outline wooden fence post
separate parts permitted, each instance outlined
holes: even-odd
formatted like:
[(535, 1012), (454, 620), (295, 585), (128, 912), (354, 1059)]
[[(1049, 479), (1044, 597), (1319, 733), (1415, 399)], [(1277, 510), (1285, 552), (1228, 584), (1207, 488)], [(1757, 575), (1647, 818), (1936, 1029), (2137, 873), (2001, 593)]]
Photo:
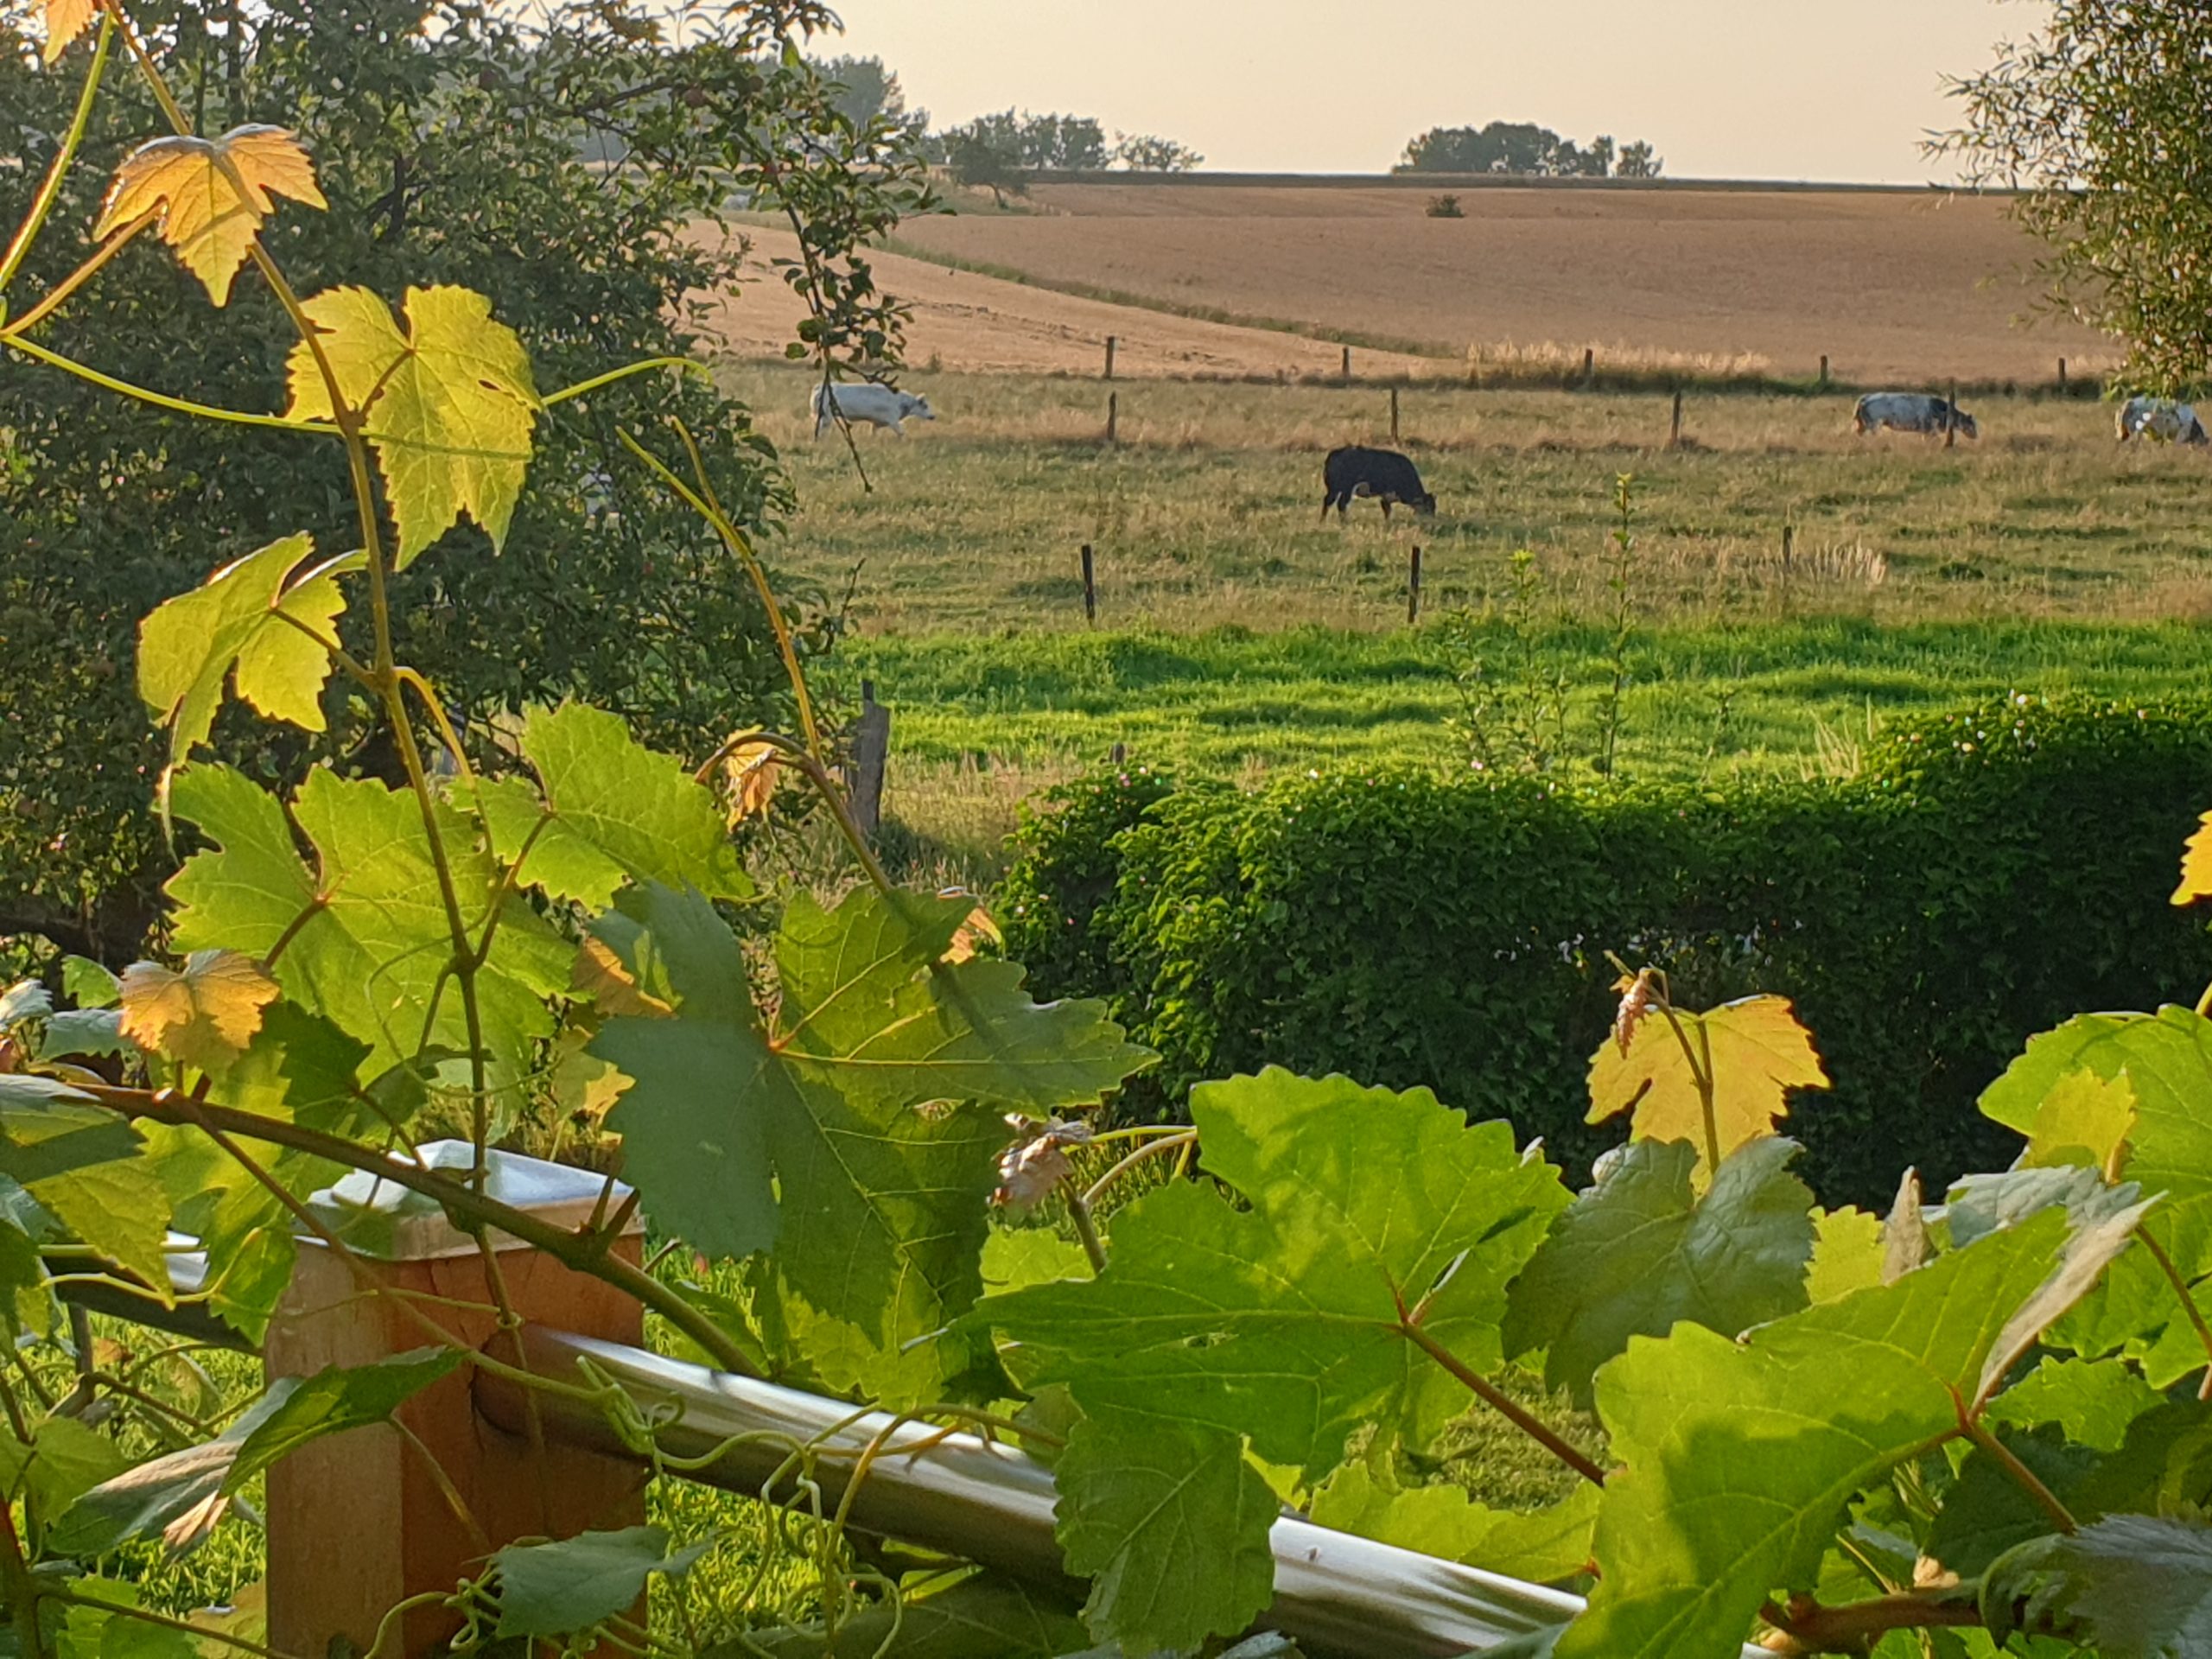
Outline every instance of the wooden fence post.
[(1342, 347), (1340, 377), (1342, 384), (1348, 386), (1351, 379), (1351, 348), (1347, 345)]
[(1581, 379), (1582, 387), (1586, 390), (1594, 384), (1594, 347), (1586, 347), (1582, 368)]
[(1788, 614), (1789, 601), (1789, 588), (1794, 547), (1794, 526), (1786, 523), (1783, 528), (1781, 557), (1782, 583), (1781, 608), (1784, 617)]
[(1105, 337), (1104, 355), (1104, 379), (1109, 382), (1114, 379), (1116, 337), (1110, 334)]
[(1399, 388), (1394, 384), (1389, 391), (1390, 435), (1394, 446), (1401, 442), (1400, 400)]
[(849, 800), (856, 823), (864, 834), (873, 837), (880, 825), (891, 727), (890, 711), (875, 701), (874, 680), (863, 678), (861, 709), (854, 728), (852, 760), (847, 780)]
[[(421, 1446), (382, 1422), (313, 1442), (285, 1456), (266, 1475), (268, 1641), (280, 1652), (309, 1656), (369, 1651), (385, 1612), (412, 1595), (446, 1591), (483, 1571), (485, 1553), (527, 1536), (563, 1537), (642, 1523), (646, 1512), (634, 1464), (553, 1444), (534, 1452), (529, 1440), (488, 1426), (474, 1410), (471, 1372), (464, 1367), (412, 1396), (394, 1415)], [(364, 1258), (365, 1269), (463, 1344), (511, 1363), (524, 1363), (497, 1326), (490, 1276), (476, 1241), (397, 1186), (357, 1172), (312, 1202), (317, 1213)], [(316, 1240), (302, 1239), (293, 1278), (269, 1327), (263, 1353), (269, 1378), (306, 1376), (331, 1365), (359, 1366), (424, 1346), (424, 1328), (395, 1311), (395, 1298), (367, 1294), (349, 1268)], [(632, 1347), (644, 1341), (642, 1306), (631, 1296), (496, 1231), (489, 1236), (510, 1304), (523, 1320)], [(493, 1150), (486, 1187), (490, 1195), (563, 1229), (584, 1226), (606, 1200), (604, 1176)], [(460, 1624), (448, 1611), (424, 1605), (403, 1615), (397, 1659), (421, 1659), (454, 1635)], [(431, 1166), (465, 1175), (474, 1158), (469, 1143), (448, 1140), (420, 1149)], [(484, 1536), (457, 1516), (423, 1456), (428, 1451)], [(613, 1252), (634, 1266), (640, 1261), (641, 1224), (633, 1220)]]
[(1109, 446), (1116, 445), (1118, 439), (1118, 392), (1111, 392), (1109, 397), (1105, 437), (1105, 443)]
[(1409, 626), (1417, 626), (1421, 604), (1422, 552), (1420, 544), (1414, 544), (1410, 550), (1408, 591), (1408, 622)]
[(1950, 383), (1948, 408), (1945, 418), (1945, 437), (1944, 447), (1948, 449), (1955, 448), (1957, 408), (1957, 383), (1955, 378)]
[(2060, 393), (2064, 394), (2068, 388), (2068, 376), (2067, 359), (2062, 356), (2057, 360), (2057, 386)]
[(1091, 544), (1083, 544), (1080, 550), (1080, 560), (1084, 610), (1087, 622), (1095, 625), (1096, 611), (1094, 553)]
[(1669, 449), (1678, 448), (1681, 445), (1683, 408), (1683, 392), (1678, 386), (1673, 393), (1670, 430), (1668, 446)]
[(1126, 743), (1117, 741), (1110, 747), (1109, 759), (1110, 764), (1119, 766), (1126, 762), (1128, 752)]
[(1820, 359), (1819, 386), (1824, 389), (1827, 387), (1830, 382), (1830, 359), (1827, 354), (1822, 353)]

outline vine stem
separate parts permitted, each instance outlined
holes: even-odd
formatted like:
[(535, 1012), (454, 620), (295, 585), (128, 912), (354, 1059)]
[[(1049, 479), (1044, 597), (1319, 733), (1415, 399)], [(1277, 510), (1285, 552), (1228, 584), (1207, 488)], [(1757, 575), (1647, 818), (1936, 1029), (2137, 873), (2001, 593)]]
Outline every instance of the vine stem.
[(1960, 1429), (1975, 1446), (1994, 1459), (2004, 1471), (2042, 1509), (2061, 1532), (2069, 1535), (2078, 1532), (2079, 1523), (2060, 1499), (2005, 1445), (1961, 1407), (1960, 1410)]
[(673, 368), (682, 372), (711, 379), (711, 373), (704, 365), (688, 357), (659, 357), (636, 362), (545, 395), (539, 401), (547, 409), (573, 398), (579, 397), (633, 376), (662, 368)]
[(0, 336), (11, 336), (29, 332), (65, 304), (66, 301), (158, 218), (158, 210), (150, 210), (113, 235), (57, 286), (25, 313), (0, 325)]
[(1864, 1652), (1882, 1636), (1897, 1630), (1975, 1627), (1984, 1624), (1979, 1610), (1970, 1602), (1939, 1599), (1957, 1592), (1898, 1592), (1858, 1603), (1824, 1607), (1808, 1597), (1794, 1600), (1787, 1610), (1769, 1600), (1760, 1616), (1776, 1630), (1757, 1645), (1777, 1654), (1793, 1656)]
[(1705, 1134), (1708, 1170), (1717, 1174), (1721, 1160), (1713, 1077), (1711, 1066), (1709, 1037), (1700, 1020), (1698, 1043), (1694, 1046), (1671, 1002), (1669, 989), (1662, 976), (1655, 1001), (1674, 1033), (1688, 1065), (1700, 1100)]
[(64, 1586), (42, 1592), (50, 1599), (130, 1618), (216, 1642), (264, 1659), (293, 1659), (290, 1655), (219, 1630), (202, 1626), (140, 1606), (121, 1605), (72, 1592)]
[[(393, 1159), (338, 1136), (213, 1103), (193, 1103), (173, 1090), (137, 1090), (86, 1084), (78, 1087), (82, 1096), (127, 1117), (207, 1129), (301, 1151), (384, 1179), (427, 1196), (468, 1222), (502, 1232), (626, 1292), (676, 1326), (713, 1357), (718, 1369), (755, 1378), (759, 1370), (711, 1320), (642, 1269), (610, 1255), (605, 1234), (569, 1232), (419, 1166)], [(532, 1378), (538, 1386), (551, 1386), (546, 1378)]]
[(2199, 1389), (2199, 1401), (2212, 1400), (2212, 1331), (2168, 1252), (2156, 1240), (2145, 1227), (2139, 1225), (2135, 1234), (2171, 1285), (2186, 1315), (2208, 1355), (2206, 1374)]
[(88, 127), (115, 32), (114, 15), (103, 11), (101, 26), (91, 63), (70, 125), (26, 216), (0, 261), (0, 294), (3, 294), (28, 256), (54, 206)]
[(1095, 1274), (1103, 1274), (1108, 1268), (1108, 1257), (1103, 1242), (1097, 1230), (1086, 1196), (1077, 1185), (1071, 1176), (1064, 1176), (1062, 1179), (1071, 1219), (1080, 1241)]
[(48, 1650), (41, 1635), (37, 1611), (41, 1589), (28, 1564), (10, 1505), (0, 1503), (0, 1586), (5, 1589), (10, 1610), (18, 1653), (24, 1659), (47, 1659)]
[(225, 409), (168, 395), (114, 377), (13, 334), (0, 332), (0, 346), (23, 354), (121, 397), (175, 413), (219, 423), (329, 436), (334, 429), (327, 423), (300, 421), (283, 416)]
[(1402, 1292), (1394, 1285), (1391, 1291), (1400, 1315), (1396, 1329), (1449, 1374), (1568, 1467), (1594, 1484), (1603, 1486), (1607, 1479), (1604, 1469), (1466, 1365), (1428, 1333), (1406, 1309)]
[(1184, 1130), (1171, 1135), (1152, 1139), (1121, 1159), (1082, 1194), (1082, 1201), (1086, 1207), (1095, 1205), (1113, 1183), (1135, 1166), (1153, 1157), (1196, 1145), (1198, 1136), (1195, 1130)]

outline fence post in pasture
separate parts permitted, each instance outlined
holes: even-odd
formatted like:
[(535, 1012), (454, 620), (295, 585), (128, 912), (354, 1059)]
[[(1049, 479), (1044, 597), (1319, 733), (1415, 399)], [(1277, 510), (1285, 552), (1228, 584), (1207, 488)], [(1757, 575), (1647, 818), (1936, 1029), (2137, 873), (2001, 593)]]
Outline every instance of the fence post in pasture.
[(1823, 389), (1827, 388), (1830, 382), (1830, 359), (1828, 354), (1823, 353), (1820, 357), (1819, 386)]
[(1789, 605), (1789, 589), (1794, 548), (1794, 526), (1785, 523), (1782, 531), (1781, 567), (1782, 578), (1781, 591), (1781, 611), (1784, 617), (1788, 615)]
[(1109, 758), (1109, 763), (1116, 766), (1122, 766), (1126, 762), (1128, 752), (1126, 743), (1117, 741), (1110, 747)]
[(1683, 409), (1683, 391), (1678, 387), (1673, 392), (1670, 429), (1668, 448), (1672, 450), (1681, 446)]
[(848, 797), (855, 823), (864, 834), (873, 836), (880, 825), (891, 726), (890, 710), (875, 701), (873, 679), (862, 679), (861, 710), (854, 726), (850, 768), (847, 779)]
[(2062, 396), (2068, 391), (2068, 378), (2067, 359), (2062, 356), (2057, 360), (2057, 388)]
[[(278, 1651), (302, 1656), (370, 1651), (386, 1610), (424, 1592), (445, 1592), (482, 1572), (486, 1553), (528, 1536), (563, 1537), (644, 1522), (645, 1498), (635, 1464), (493, 1429), (474, 1413), (471, 1370), (462, 1367), (418, 1392), (394, 1414), (401, 1430), (380, 1422), (301, 1446), (269, 1470), (265, 1491), (268, 1640)], [(408, 1306), (443, 1328), (452, 1341), (511, 1364), (529, 1363), (499, 1325), (493, 1279), (476, 1236), (461, 1232), (435, 1207), (363, 1172), (309, 1201), (316, 1217), (352, 1247), (360, 1268), (397, 1295), (371, 1294), (336, 1253), (308, 1240), (264, 1340), (264, 1366), (271, 1380), (374, 1363), (424, 1346), (423, 1326), (394, 1309)], [(509, 1304), (522, 1319), (619, 1344), (643, 1344), (642, 1307), (632, 1296), (498, 1232), (486, 1235)], [(616, 1212), (628, 1192), (595, 1173), (495, 1150), (489, 1154), (488, 1195), (567, 1230)], [(397, 1659), (423, 1659), (456, 1634), (460, 1621), (442, 1608), (410, 1608), (400, 1623)], [(421, 1148), (429, 1166), (465, 1179), (474, 1161), (470, 1143), (447, 1140)], [(635, 1267), (641, 1259), (642, 1224), (632, 1219), (613, 1253)], [(440, 1470), (467, 1517), (440, 1486)]]
[(1109, 398), (1105, 436), (1105, 443), (1111, 448), (1118, 442), (1118, 392), (1110, 392)]
[(1084, 610), (1087, 622), (1095, 625), (1096, 610), (1094, 552), (1091, 544), (1083, 544), (1080, 550), (1080, 560)]
[(1947, 450), (1955, 448), (1957, 383), (1955, 378), (1950, 383), (1948, 406), (1944, 422), (1945, 430), (1944, 446)]
[(1401, 441), (1400, 398), (1399, 388), (1393, 384), (1389, 391), (1390, 436), (1393, 444), (1396, 446)]
[(1414, 544), (1410, 549), (1408, 590), (1408, 622), (1409, 627), (1418, 625), (1421, 586), (1422, 551), (1420, 544)]
[(1586, 347), (1580, 384), (1583, 389), (1587, 390), (1594, 384), (1594, 347)]
[(1114, 379), (1116, 337), (1110, 334), (1105, 337), (1104, 350), (1104, 367), (1103, 378), (1109, 382)]
[(1351, 348), (1347, 345), (1342, 347), (1341, 358), (1340, 378), (1342, 384), (1348, 386), (1351, 380)]

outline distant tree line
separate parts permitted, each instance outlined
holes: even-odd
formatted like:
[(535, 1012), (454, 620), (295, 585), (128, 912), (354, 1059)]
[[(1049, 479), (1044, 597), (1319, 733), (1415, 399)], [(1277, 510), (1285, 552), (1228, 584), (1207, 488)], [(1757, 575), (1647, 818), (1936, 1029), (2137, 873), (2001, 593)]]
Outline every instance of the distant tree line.
[(1525, 176), (1647, 179), (1660, 177), (1663, 163), (1649, 143), (1640, 141), (1618, 146), (1611, 136), (1599, 136), (1584, 146), (1535, 124), (1494, 121), (1482, 127), (1435, 127), (1411, 140), (1395, 173), (1497, 174)]

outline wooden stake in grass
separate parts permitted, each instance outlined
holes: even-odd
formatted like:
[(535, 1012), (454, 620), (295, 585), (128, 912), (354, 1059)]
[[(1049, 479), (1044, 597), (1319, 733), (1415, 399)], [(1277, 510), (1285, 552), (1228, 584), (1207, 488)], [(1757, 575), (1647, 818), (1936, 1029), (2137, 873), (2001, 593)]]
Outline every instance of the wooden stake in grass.
[(1781, 609), (1785, 618), (1789, 613), (1790, 576), (1794, 548), (1794, 526), (1785, 523), (1782, 533), (1781, 567)]
[(1820, 359), (1819, 386), (1824, 389), (1830, 384), (1830, 359), (1827, 354), (1822, 353)]
[(2068, 376), (2067, 359), (2062, 356), (2057, 360), (2057, 389), (2062, 395), (2068, 391)]
[(1114, 378), (1116, 337), (1110, 334), (1105, 338), (1104, 349), (1104, 379), (1111, 383)]
[(1394, 446), (1401, 442), (1400, 397), (1398, 387), (1394, 385), (1389, 391), (1390, 436)]
[(1342, 383), (1346, 385), (1350, 385), (1351, 378), (1351, 348), (1345, 345), (1342, 349), (1340, 376)]
[(1112, 392), (1109, 397), (1105, 436), (1105, 443), (1109, 446), (1116, 445), (1118, 439), (1118, 392)]
[(1096, 605), (1093, 547), (1090, 544), (1083, 544), (1080, 550), (1080, 560), (1086, 622), (1095, 626)]
[(1588, 389), (1594, 384), (1594, 347), (1586, 347), (1582, 367), (1581, 385), (1584, 389)]
[(1945, 417), (1945, 447), (1947, 450), (1955, 448), (1957, 410), (1957, 383), (1955, 378), (1950, 383), (1948, 404)]
[(1417, 626), (1421, 602), (1422, 551), (1419, 544), (1414, 544), (1410, 550), (1408, 591), (1408, 622), (1409, 627)]
[(1668, 445), (1669, 449), (1676, 449), (1681, 446), (1683, 408), (1683, 391), (1678, 387), (1673, 393), (1670, 431)]

